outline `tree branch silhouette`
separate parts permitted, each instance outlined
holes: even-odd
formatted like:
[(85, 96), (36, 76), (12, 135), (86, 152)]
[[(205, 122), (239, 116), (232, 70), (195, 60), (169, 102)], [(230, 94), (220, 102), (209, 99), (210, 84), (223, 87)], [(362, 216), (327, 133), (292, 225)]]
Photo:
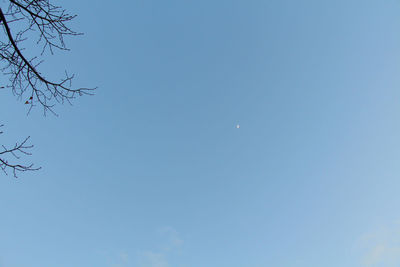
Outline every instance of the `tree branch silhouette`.
[[(59, 103), (63, 104), (66, 102), (72, 105), (72, 100), (79, 96), (86, 95), (91, 95), (96, 88), (72, 88), (72, 81), (75, 75), (69, 75), (66, 71), (63, 78), (58, 81), (51, 80), (39, 71), (39, 66), (43, 61), (41, 58), (47, 50), (53, 55), (54, 49), (63, 50), (70, 50), (65, 46), (64, 37), (81, 35), (81, 33), (75, 32), (66, 24), (77, 16), (68, 14), (66, 10), (58, 6), (51, 4), (49, 0), (9, 0), (8, 10), (4, 12), (0, 7), (0, 25), (4, 31), (4, 36), (0, 41), (0, 69), (9, 79), (9, 84), (4, 85), (6, 89), (10, 89), (15, 96), (29, 106), (28, 114), (34, 106), (41, 106), (45, 115), (49, 112), (55, 115), (54, 106)], [(13, 155), (14, 159), (19, 159), (19, 154), (31, 155), (26, 151), (31, 149), (33, 146), (27, 145), (28, 138), (9, 149), (3, 146), (3, 150), (0, 154), (0, 168), (4, 171), (9, 168), (13, 169), (14, 175), (16, 177), (16, 172), (38, 170), (31, 165), (23, 165), (16, 163), (11, 164), (9, 160), (4, 158), (5, 155)], [(22, 46), (25, 40), (33, 38), (32, 34), (37, 36), (36, 45), (42, 46), (40, 54), (28, 59)]]
[[(19, 143), (15, 143), (15, 145), (11, 147), (7, 147), (4, 145), (2, 145), (2, 150), (0, 150), (0, 169), (7, 175), (7, 171), (10, 170), (12, 171), (14, 177), (17, 178), (17, 172), (33, 171), (41, 169), (40, 167), (36, 167), (31, 163), (26, 165), (19, 163), (15, 163), (24, 155), (32, 155), (27, 151), (33, 147), (33, 145), (28, 145), (27, 143), (30, 137), (29, 136)], [(0, 131), (0, 134), (3, 134), (3, 131)], [(0, 128), (4, 126), (0, 125)]]

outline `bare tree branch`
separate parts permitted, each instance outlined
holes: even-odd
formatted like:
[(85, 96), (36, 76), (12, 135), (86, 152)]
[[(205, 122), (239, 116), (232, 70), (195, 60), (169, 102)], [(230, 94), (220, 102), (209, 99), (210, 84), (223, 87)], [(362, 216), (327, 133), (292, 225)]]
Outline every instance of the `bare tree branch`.
[[(73, 88), (71, 83), (75, 75), (70, 75), (65, 71), (64, 77), (57, 81), (47, 78), (39, 69), (44, 53), (48, 51), (53, 54), (54, 49), (68, 50), (63, 39), (67, 36), (76, 36), (82, 34), (72, 30), (67, 24), (77, 16), (71, 15), (64, 9), (51, 3), (50, 0), (9, 0), (8, 9), (4, 12), (0, 7), (0, 25), (4, 32), (3, 39), (0, 34), (0, 69), (9, 79), (9, 84), (0, 87), (11, 89), (12, 93), (29, 106), (28, 114), (34, 106), (43, 107), (44, 116), (48, 112), (55, 114), (54, 106), (59, 103), (71, 103), (76, 97), (84, 95), (91, 95), (95, 88), (87, 88), (83, 87)], [(11, 147), (2, 146), (0, 153), (0, 169), (4, 172), (11, 169), (15, 177), (17, 172), (39, 170), (30, 163), (25, 165), (18, 162), (22, 156), (30, 155), (29, 151), (33, 146), (27, 144), (29, 137)], [(36, 57), (28, 57), (24, 51), (23, 45), (25, 41), (36, 35), (36, 43), (41, 50)]]
[[(6, 147), (5, 145), (2, 145), (2, 149), (0, 151), (0, 169), (7, 175), (7, 171), (10, 170), (12, 171), (14, 177), (17, 178), (17, 172), (33, 171), (41, 169), (38, 167), (34, 167), (33, 163), (25, 165), (14, 162), (21, 159), (21, 156), (29, 156), (32, 154), (27, 151), (34, 147), (32, 145), (28, 145), (27, 143), (30, 137), (29, 136), (19, 143), (15, 143), (15, 145), (10, 147)], [(0, 131), (0, 134), (3, 134), (3, 131)], [(4, 126), (0, 125), (0, 128)]]
[[(68, 50), (64, 41), (64, 36), (75, 36), (80, 34), (67, 27), (66, 23), (72, 20), (76, 16), (67, 14), (69, 13), (57, 6), (50, 4), (49, 0), (37, 0), (33, 1), (21, 0), (9, 0), (10, 4), (6, 15), (0, 7), (0, 21), (7, 38), (6, 42), (0, 42), (0, 60), (4, 64), (1, 70), (10, 77), (8, 87), (12, 89), (13, 93), (23, 100), (27, 99), (26, 104), (30, 104), (31, 108), (36, 104), (43, 107), (44, 114), (49, 111), (55, 114), (53, 108), (56, 103), (63, 103), (67, 102), (71, 104), (71, 100), (77, 97), (85, 94), (90, 95), (95, 88), (73, 88), (71, 83), (74, 76), (67, 73), (59, 82), (52, 81), (47, 78), (38, 70), (38, 66), (43, 62), (36, 57), (28, 60), (18, 45), (25, 40), (24, 36), (27, 32), (34, 31), (38, 33), (38, 44), (43, 44), (42, 56), (47, 48), (52, 54), (54, 48), (64, 50)], [(8, 15), (14, 23), (22, 20), (28, 23), (25, 29), (19, 30), (17, 34), (13, 35), (10, 28), (10, 23), (6, 18)]]

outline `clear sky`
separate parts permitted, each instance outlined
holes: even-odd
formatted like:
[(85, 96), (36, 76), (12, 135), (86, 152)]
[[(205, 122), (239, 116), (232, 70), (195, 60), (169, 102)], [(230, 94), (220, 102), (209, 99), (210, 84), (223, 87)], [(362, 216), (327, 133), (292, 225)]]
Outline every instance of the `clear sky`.
[(80, 86), (99, 86), (95, 96), (79, 98), (72, 106), (57, 106), (59, 117), (43, 116), (39, 108), (26, 117), (27, 107), (7, 90), (0, 91), (1, 122), (6, 124), (1, 142), (6, 143), (29, 136), (35, 146), (31, 160), (44, 168), (38, 172), (21, 174), (18, 179), (2, 175), (0, 181), (0, 267), (281, 267), (317, 267), (400, 266), (400, 2), (396, 0), (201, 0), (180, 0), (88, 1), (68, 0), (59, 3), (77, 16), (72, 26), (86, 35), (65, 41), (72, 51), (48, 57), (41, 70), (49, 77), (60, 78), (65, 69), (78, 75), (73, 84)]

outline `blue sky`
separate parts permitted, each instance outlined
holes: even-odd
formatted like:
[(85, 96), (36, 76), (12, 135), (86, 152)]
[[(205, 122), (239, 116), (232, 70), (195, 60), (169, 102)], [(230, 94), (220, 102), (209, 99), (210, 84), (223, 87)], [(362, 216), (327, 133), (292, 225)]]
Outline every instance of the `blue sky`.
[(221, 1), (153, 0), (99, 2), (70, 0), (59, 3), (77, 16), (72, 26), (86, 35), (66, 41), (72, 51), (48, 57), (41, 70), (50, 77), (59, 78), (66, 69), (77, 74), (74, 84), (78, 86), (99, 86), (95, 96), (79, 98), (72, 106), (57, 106), (59, 117), (43, 116), (39, 108), (26, 117), (26, 106), (7, 91), (0, 91), (1, 122), (7, 125), (1, 142), (8, 143), (29, 135), (35, 147), (31, 160), (44, 168), (38, 172), (22, 174), (18, 179), (3, 175), (0, 180), (0, 266), (15, 267), (91, 266), (102, 267), (184, 267), (349, 266), (400, 266), (400, 194), (400, 2), (393, 0), (282, 1), (240, 0)]

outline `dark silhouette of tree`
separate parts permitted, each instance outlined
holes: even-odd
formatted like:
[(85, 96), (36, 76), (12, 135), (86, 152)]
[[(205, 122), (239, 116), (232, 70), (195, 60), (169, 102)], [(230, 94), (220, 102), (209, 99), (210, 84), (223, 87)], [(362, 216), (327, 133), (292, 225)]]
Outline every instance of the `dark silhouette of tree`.
[[(0, 151), (0, 167), (3, 172), (7, 175), (7, 169), (11, 169), (13, 173), (14, 177), (17, 177), (17, 172), (21, 172), (39, 170), (41, 167), (34, 167), (32, 163), (27, 165), (23, 164), (16, 163), (13, 161), (19, 160), (21, 156), (26, 155), (32, 155), (27, 151), (34, 146), (32, 145), (27, 145), (27, 142), (30, 137), (26, 137), (22, 142), (18, 143), (11, 147), (7, 147), (4, 145), (2, 145), (2, 151)], [(0, 134), (4, 134), (1, 130)], [(0, 128), (4, 126), (0, 125)]]
[[(8, 10), (3, 10), (0, 6), (0, 25), (3, 29), (4, 36), (0, 36), (0, 68), (4, 75), (8, 76), (9, 83), (1, 87), (5, 89), (10, 89), (15, 96), (29, 106), (28, 114), (34, 106), (42, 107), (45, 116), (48, 111), (56, 115), (53, 107), (58, 103), (69, 103), (78, 96), (91, 93), (94, 88), (73, 88), (71, 82), (74, 76), (67, 73), (58, 82), (47, 78), (39, 69), (39, 65), (43, 62), (42, 58), (48, 51), (52, 54), (55, 49), (68, 50), (63, 39), (67, 36), (76, 36), (81, 34), (68, 27), (67, 23), (74, 19), (75, 15), (68, 14), (66, 10), (53, 4), (48, 0), (8, 0)], [(22, 155), (30, 155), (29, 151), (33, 146), (27, 144), (29, 137), (9, 148), (3, 145), (0, 151), (0, 167), (7, 175), (7, 170), (11, 170), (15, 176), (19, 172), (38, 170), (33, 164), (26, 164), (18, 163)], [(23, 44), (25, 40), (36, 38), (36, 44), (41, 47), (41, 51), (36, 56), (29, 58), (24, 52)]]

